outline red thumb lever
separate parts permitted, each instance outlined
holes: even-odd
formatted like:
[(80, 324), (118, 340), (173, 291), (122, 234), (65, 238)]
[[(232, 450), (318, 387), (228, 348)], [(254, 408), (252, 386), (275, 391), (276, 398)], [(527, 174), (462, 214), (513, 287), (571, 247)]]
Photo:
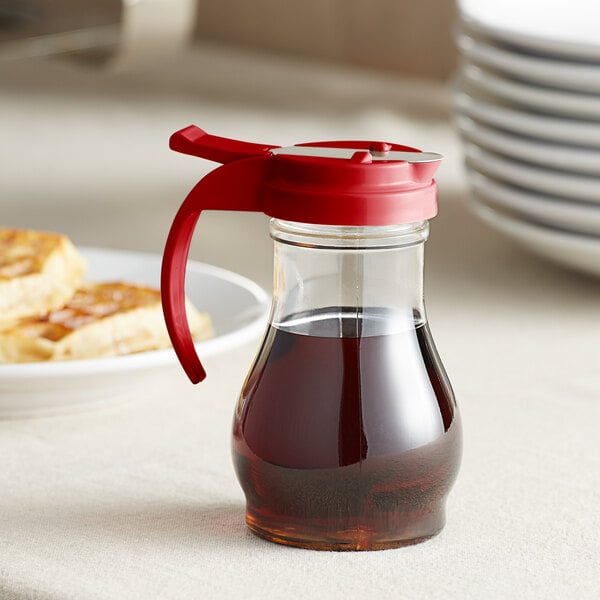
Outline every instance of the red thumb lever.
[(163, 257), (161, 277), (161, 295), (164, 315), (169, 335), (178, 358), (191, 381), (196, 384), (205, 378), (206, 373), (196, 353), (185, 310), (185, 271), (192, 235), (202, 210), (262, 211), (262, 186), (269, 168), (271, 156), (267, 150), (276, 147), (236, 141), (207, 134), (197, 127), (191, 126), (174, 134), (169, 142), (172, 149), (220, 162), (227, 163), (206, 175), (192, 190), (184, 201), (175, 218), (168, 236)]
[(280, 146), (267, 145), (252, 143), (211, 135), (196, 126), (192, 125), (174, 133), (169, 139), (169, 147), (175, 151), (224, 164), (241, 159), (268, 153), (269, 150)]

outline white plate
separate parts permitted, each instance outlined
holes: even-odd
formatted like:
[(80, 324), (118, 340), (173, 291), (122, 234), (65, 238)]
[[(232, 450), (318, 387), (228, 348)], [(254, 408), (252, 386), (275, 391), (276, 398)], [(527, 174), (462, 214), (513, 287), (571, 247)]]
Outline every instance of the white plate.
[(467, 165), (484, 174), (513, 184), (523, 188), (561, 197), (600, 204), (600, 177), (591, 177), (541, 168), (522, 162), (517, 162), (487, 151), (467, 142), (464, 147)]
[(535, 114), (504, 106), (493, 99), (476, 96), (472, 96), (464, 92), (456, 92), (454, 96), (455, 109), (479, 121), (510, 131), (520, 134), (560, 143), (578, 145), (595, 148), (600, 148), (600, 123)]
[(600, 176), (600, 150), (586, 149), (534, 140), (495, 129), (487, 127), (465, 116), (459, 116), (456, 120), (456, 125), (464, 138), (475, 144), (515, 159), (519, 159), (543, 166), (567, 171)]
[[(178, 364), (173, 349), (167, 349), (117, 357), (49, 363), (33, 363), (9, 365), (0, 365), (0, 417), (35, 415), (90, 408), (103, 403), (119, 400), (148, 390)], [(217, 267), (190, 261), (187, 268), (186, 289), (189, 298), (197, 308), (210, 314), (216, 334), (213, 338), (196, 344), (198, 355), (202, 358), (225, 352), (259, 336), (265, 330), (270, 299), (264, 290), (247, 278)], [(81, 252), (89, 262), (88, 279), (97, 281), (122, 280), (159, 287), (161, 258), (157, 255), (115, 250), (82, 248)]]
[(585, 118), (600, 121), (600, 95), (588, 95), (581, 93), (564, 91), (536, 86), (502, 77), (489, 71), (470, 64), (464, 64), (461, 71), (464, 82), (462, 86), (468, 88), (470, 86), (475, 89), (521, 106), (555, 115), (569, 116), (575, 118)]
[(509, 75), (529, 81), (564, 89), (569, 89), (583, 92), (600, 93), (600, 65), (592, 65), (583, 63), (562, 61), (534, 55), (530, 55), (510, 49), (504, 48), (475, 39), (464, 33), (458, 36), (458, 44), (463, 55), (468, 58), (471, 62), (502, 71)]
[(584, 273), (600, 276), (600, 239), (581, 235), (567, 233), (558, 230), (524, 222), (486, 206), (473, 202), (470, 208), (488, 225), (513, 239), (536, 254), (557, 263)]
[(462, 21), (472, 29), (490, 37), (541, 53), (600, 62), (600, 3), (594, 0), (459, 0), (459, 9)]
[(600, 207), (595, 205), (581, 204), (563, 200), (553, 197), (523, 191), (490, 178), (472, 169), (467, 168), (467, 175), (469, 186), (476, 200), (491, 206), (516, 213), (532, 221), (572, 232), (594, 235), (600, 239)]

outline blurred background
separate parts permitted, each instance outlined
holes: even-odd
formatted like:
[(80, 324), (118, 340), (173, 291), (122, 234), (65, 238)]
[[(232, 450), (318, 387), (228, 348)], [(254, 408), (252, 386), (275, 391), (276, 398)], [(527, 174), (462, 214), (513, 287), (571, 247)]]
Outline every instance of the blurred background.
[[(174, 214), (193, 185), (216, 164), (168, 151), (169, 134), (192, 123), (216, 135), (279, 145), (330, 139), (373, 139), (404, 144), (445, 155), (438, 176), (440, 208), (426, 245), (425, 292), (433, 334), (462, 408), (466, 452), (455, 493), (451, 498), (448, 535), (440, 546), (424, 545), (433, 555), (411, 554), (415, 562), (388, 568), (418, 583), (444, 581), (425, 598), (444, 590), (451, 597), (513, 597), (518, 586), (520, 597), (597, 597), (598, 441), (600, 242), (600, 4), (595, 0), (309, 0), (298, 2), (273, 0), (0, 0), (0, 225), (53, 230), (68, 234), (76, 244), (161, 253)], [(190, 257), (244, 274), (271, 290), (272, 247), (265, 215), (209, 212), (202, 213)], [(178, 416), (161, 401), (147, 414)], [(190, 401), (198, 423), (204, 423), (203, 405)], [(248, 565), (249, 550), (231, 568)], [(236, 382), (229, 363), (223, 380)], [(22, 582), (35, 576), (23, 566)], [(428, 564), (450, 565), (432, 573)], [(195, 478), (189, 457), (180, 457)], [(130, 553), (144, 533), (125, 547)], [(176, 441), (166, 455), (177, 457)], [(106, 488), (114, 481), (107, 467)], [(52, 579), (50, 567), (38, 572)], [(41, 495), (24, 488), (27, 498)]]
[[(249, 3), (236, 0), (3, 0), (0, 4), (0, 146), (2, 219), (6, 224), (61, 230), (80, 243), (160, 251), (174, 210), (194, 181), (212, 165), (168, 152), (169, 133), (192, 122), (221, 135), (284, 145), (315, 139), (385, 139), (443, 153), (447, 158), (438, 177), (443, 201), (463, 229), (482, 231), (451, 199), (461, 202), (487, 226), (539, 255), (587, 274), (600, 274), (600, 66), (598, 9), (592, 0), (576, 0), (577, 10), (568, 10), (563, 2), (504, 2), (500, 7), (488, 0), (310, 0), (300, 3), (260, 0)], [(252, 275), (252, 255), (237, 256), (218, 245), (223, 226), (232, 244), (246, 245), (255, 232), (244, 224), (262, 217), (206, 215), (209, 226), (194, 243), (193, 254)], [(266, 239), (261, 247), (266, 258), (271, 248)]]
[[(283, 145), (313, 140), (351, 138), (388, 140), (442, 153), (446, 157), (438, 176), (442, 215), (434, 221), (427, 272), (434, 311), (438, 294), (443, 294), (443, 307), (473, 299), (472, 310), (480, 310), (483, 298), (497, 298), (501, 272), (513, 287), (521, 281), (520, 303), (531, 301), (538, 311), (553, 301), (539, 298), (535, 285), (550, 286), (556, 295), (571, 294), (571, 277), (586, 288), (596, 282), (544, 263), (523, 248), (589, 275), (600, 273), (600, 61), (591, 1), (577, 0), (581, 10), (567, 11), (561, 2), (544, 3), (544, 19), (539, 18), (539, 3), (529, 3), (514, 20), (517, 2), (429, 0), (311, 0), (303, 2), (210, 0), (4, 0), (0, 5), (0, 218), (5, 225), (57, 230), (68, 234), (78, 244), (161, 252), (174, 211), (196, 181), (215, 165), (167, 150), (169, 134), (191, 122), (219, 135)], [(206, 213), (192, 247), (192, 256), (244, 273), (270, 288), (271, 247), (263, 215)]]
[[(2, 221), (8, 225), (54, 229), (70, 234), (77, 243), (160, 251), (174, 211), (197, 179), (215, 165), (168, 151), (168, 135), (191, 122), (220, 135), (284, 145), (316, 139), (362, 138), (391, 140), (444, 153), (449, 161), (441, 176), (451, 183), (461, 163), (450, 128), (448, 96), (440, 91), (455, 69), (457, 52), (453, 37), (455, 10), (452, 0), (379, 0), (375, 2), (320, 0), (298, 3), (261, 0), (249, 3), (232, 0), (144, 0), (140, 1), (4, 0), (0, 5), (0, 145)], [(258, 216), (206, 214), (204, 232), (196, 238), (193, 255), (258, 277), (247, 253), (236, 253), (231, 247), (246, 245), (256, 234), (246, 223), (265, 220)], [(264, 228), (258, 244), (270, 264), (270, 242)], [(225, 231), (230, 243), (228, 250), (220, 242)], [(268, 270), (260, 283), (270, 287)]]
[[(596, 281), (584, 275), (600, 273), (600, 116), (599, 57), (593, 1), (578, 0), (580, 11), (566, 11), (563, 2), (544, 2), (544, 19), (539, 17), (539, 2), (528, 3), (515, 21), (516, 0), (497, 5), (489, 0), (315, 0), (304, 2), (209, 0), (4, 0), (0, 5), (0, 219), (5, 225), (62, 231), (78, 244), (161, 252), (173, 215), (190, 188), (216, 165), (167, 150), (170, 133), (192, 123), (218, 135), (282, 145), (325, 139), (384, 139), (444, 154), (445, 159), (438, 175), (441, 215), (433, 220), (426, 267), (429, 310), (449, 330), (481, 313), (501, 322), (503, 312), (530, 322), (532, 313), (551, 315), (560, 303), (596, 303), (582, 291), (598, 290)], [(203, 213), (190, 256), (248, 275), (270, 290), (272, 251), (263, 214)], [(570, 272), (538, 259), (537, 254), (576, 269)]]

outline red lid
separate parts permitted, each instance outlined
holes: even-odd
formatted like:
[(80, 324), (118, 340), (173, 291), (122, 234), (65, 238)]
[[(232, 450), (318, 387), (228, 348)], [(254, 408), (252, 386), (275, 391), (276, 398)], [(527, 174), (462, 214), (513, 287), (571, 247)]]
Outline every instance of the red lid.
[[(399, 224), (429, 219), (437, 215), (437, 200), (436, 185), (432, 177), (441, 159), (439, 155), (427, 162), (410, 162), (393, 158), (395, 154), (411, 155), (424, 154), (412, 148), (378, 142), (345, 142), (313, 143), (274, 151), (272, 166), (264, 184), (264, 212), (273, 217), (295, 221), (319, 224), (369, 226)], [(302, 156), (286, 153), (296, 148), (308, 148), (320, 151), (319, 156)], [(325, 155), (333, 149), (346, 149), (341, 158)], [(374, 148), (386, 148), (383, 152)]]
[[(228, 164), (253, 157), (262, 157), (264, 161), (253, 161), (260, 175), (259, 189), (250, 189), (257, 182), (255, 176), (248, 183), (248, 189), (244, 190), (244, 177), (235, 185), (237, 198), (230, 207), (227, 197), (229, 184), (214, 192), (221, 195), (220, 207), (211, 205), (211, 209), (238, 210), (257, 210), (279, 219), (318, 224), (367, 226), (399, 224), (429, 219), (437, 215), (437, 191), (433, 176), (442, 158), (439, 154), (421, 152), (414, 148), (384, 142), (362, 141), (344, 141), (312, 142), (284, 148), (269, 145), (253, 144), (210, 135), (192, 125), (174, 134), (171, 139), (171, 149)], [(240, 195), (251, 194), (256, 201), (251, 208), (238, 206), (242, 203)], [(232, 169), (231, 177), (239, 177), (238, 169)]]

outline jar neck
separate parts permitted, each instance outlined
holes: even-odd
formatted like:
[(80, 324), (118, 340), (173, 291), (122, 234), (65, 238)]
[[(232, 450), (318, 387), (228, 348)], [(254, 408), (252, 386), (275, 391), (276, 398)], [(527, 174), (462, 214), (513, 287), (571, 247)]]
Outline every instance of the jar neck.
[(429, 234), (429, 223), (425, 221), (396, 225), (378, 226), (336, 226), (311, 224), (288, 221), (273, 218), (270, 222), (270, 235), (276, 241), (303, 247), (330, 249), (341, 249), (348, 248), (356, 250), (398, 248), (424, 243), (427, 239)]
[(423, 271), (424, 243), (429, 235), (427, 221), (400, 225), (376, 227), (330, 226), (307, 224), (271, 219), (270, 233), (275, 242), (274, 263), (274, 301), (272, 313), (272, 324), (283, 328), (298, 318), (330, 310), (357, 314), (376, 313), (390, 316), (389, 327), (398, 329), (417, 326), (425, 321), (423, 294)]

